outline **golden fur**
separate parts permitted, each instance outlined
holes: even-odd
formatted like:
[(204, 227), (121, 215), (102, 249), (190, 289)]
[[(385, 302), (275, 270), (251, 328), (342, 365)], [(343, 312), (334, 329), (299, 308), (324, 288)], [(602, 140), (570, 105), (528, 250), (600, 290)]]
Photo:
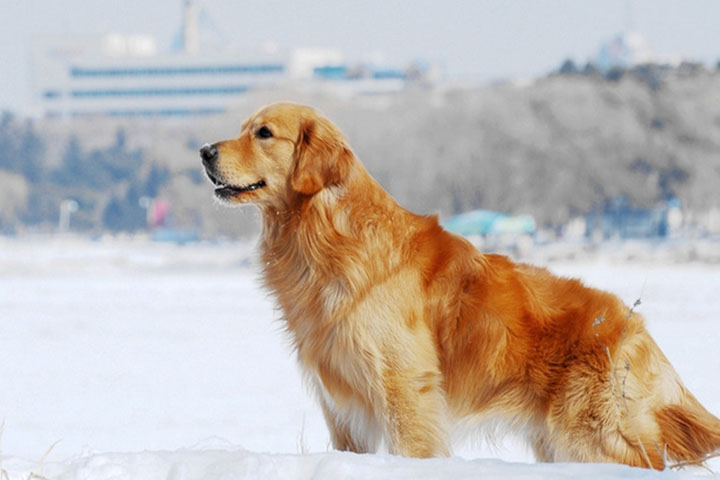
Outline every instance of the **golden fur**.
[(662, 469), (668, 461), (697, 461), (720, 446), (720, 421), (702, 407), (681, 382), (672, 367), (646, 331), (642, 318), (611, 294), (584, 286), (580, 281), (556, 277), (543, 268), (514, 263), (504, 256), (483, 254), (465, 240), (442, 229), (435, 217), (418, 216), (400, 207), (364, 169), (337, 128), (309, 107), (284, 103), (263, 107), (245, 122), (237, 138), (216, 143), (217, 155), (203, 154), (207, 173), (218, 187), (217, 195), (230, 204), (254, 203), (262, 210), (263, 230), (260, 245), (265, 285), (275, 296), (292, 337), (300, 363), (314, 387), (336, 449), (373, 453), (383, 442), (392, 454), (421, 457), (450, 455), (448, 432), (454, 422), (499, 419), (525, 433), (539, 461), (615, 462)]

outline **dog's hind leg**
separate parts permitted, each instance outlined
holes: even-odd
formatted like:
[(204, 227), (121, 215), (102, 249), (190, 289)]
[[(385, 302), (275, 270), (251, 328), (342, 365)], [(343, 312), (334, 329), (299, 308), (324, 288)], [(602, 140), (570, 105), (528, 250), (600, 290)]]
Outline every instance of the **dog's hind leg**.
[(563, 371), (562, 386), (550, 400), (535, 450), (539, 460), (609, 463), (623, 463), (628, 465), (649, 468), (663, 469), (665, 465), (662, 447), (659, 443), (659, 429), (648, 408), (652, 399), (645, 385), (656, 375), (648, 368), (644, 357), (648, 352), (645, 340), (649, 338), (640, 325), (632, 325), (618, 352), (611, 357), (600, 343), (573, 351), (573, 356)]
[[(581, 390), (557, 399), (547, 419), (544, 435), (532, 442), (537, 461), (568, 462), (620, 463), (638, 467), (662, 469), (666, 466), (661, 446), (655, 440), (658, 436), (657, 428), (640, 420), (633, 418), (631, 413), (603, 382), (593, 382), (593, 386), (583, 394)], [(590, 387), (590, 382), (582, 381), (584, 387)]]
[(612, 462), (647, 468), (664, 469), (672, 462), (700, 463), (707, 455), (717, 453), (720, 448), (720, 421), (704, 409), (683, 385), (674, 369), (636, 316), (628, 322), (626, 335), (612, 358), (599, 362), (604, 356), (591, 355), (587, 361), (574, 363), (567, 374), (564, 394), (555, 399), (546, 420), (547, 439), (554, 448), (554, 461)]

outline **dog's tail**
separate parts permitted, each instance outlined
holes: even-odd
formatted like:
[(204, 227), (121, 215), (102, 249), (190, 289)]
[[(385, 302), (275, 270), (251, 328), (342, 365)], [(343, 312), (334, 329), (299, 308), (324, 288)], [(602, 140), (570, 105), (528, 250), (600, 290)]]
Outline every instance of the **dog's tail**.
[[(656, 411), (655, 414), (660, 431), (661, 442), (666, 452), (666, 458), (678, 466), (687, 465), (699, 465), (710, 458), (720, 455), (720, 420), (705, 409), (688, 390), (684, 390), (683, 403), (665, 406)], [(671, 462), (669, 466), (674, 466)]]
[(628, 333), (620, 349), (618, 370), (625, 371), (615, 375), (619, 404), (623, 406), (627, 423), (619, 430), (630, 446), (624, 458), (624, 463), (660, 469), (685, 465), (702, 465), (706, 460), (720, 455), (720, 420), (705, 409), (695, 397), (683, 384), (678, 374), (642, 325), (634, 316), (628, 325)]

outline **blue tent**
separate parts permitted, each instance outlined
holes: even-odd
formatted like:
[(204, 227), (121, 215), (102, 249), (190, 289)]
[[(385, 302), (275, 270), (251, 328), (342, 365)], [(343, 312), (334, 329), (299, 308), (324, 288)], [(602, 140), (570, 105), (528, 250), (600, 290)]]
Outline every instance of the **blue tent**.
[(444, 227), (450, 231), (464, 236), (473, 235), (481, 235), (526, 234), (531, 235), (535, 233), (536, 225), (534, 218), (528, 215), (512, 216), (499, 212), (479, 209), (454, 216), (450, 218), (444, 223)]

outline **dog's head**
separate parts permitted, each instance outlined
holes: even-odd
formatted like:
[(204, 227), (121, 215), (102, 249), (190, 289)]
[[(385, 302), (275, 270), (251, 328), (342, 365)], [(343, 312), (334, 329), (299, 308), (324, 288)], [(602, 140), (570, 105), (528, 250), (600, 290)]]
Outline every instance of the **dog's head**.
[(277, 206), (290, 204), (293, 199), (311, 196), (328, 186), (341, 183), (347, 176), (352, 165), (353, 157), (348, 145), (339, 129), (309, 107), (288, 103), (277, 103), (262, 108), (245, 121), (238, 137), (202, 147), (200, 154), (208, 177), (216, 187), (215, 196), (229, 204), (255, 203)]

